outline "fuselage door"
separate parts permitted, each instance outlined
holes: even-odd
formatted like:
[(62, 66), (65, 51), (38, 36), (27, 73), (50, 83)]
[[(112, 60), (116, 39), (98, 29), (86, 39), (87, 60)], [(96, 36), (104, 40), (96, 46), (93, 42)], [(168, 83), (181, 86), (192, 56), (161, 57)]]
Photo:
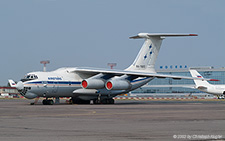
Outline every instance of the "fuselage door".
[(53, 93), (57, 93), (58, 89), (58, 82), (57, 81), (53, 81), (53, 85), (52, 90)]

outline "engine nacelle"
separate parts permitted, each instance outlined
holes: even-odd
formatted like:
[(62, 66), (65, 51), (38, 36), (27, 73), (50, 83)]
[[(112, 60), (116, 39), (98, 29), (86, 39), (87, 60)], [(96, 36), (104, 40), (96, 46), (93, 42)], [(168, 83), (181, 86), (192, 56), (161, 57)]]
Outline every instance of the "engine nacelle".
[(114, 79), (116, 80), (108, 80), (105, 85), (106, 89), (109, 90), (127, 90), (131, 88), (131, 83), (127, 80), (121, 79), (123, 80)]
[(82, 88), (89, 89), (100, 89), (104, 88), (105, 83), (104, 82), (102, 79), (87, 79), (83, 80), (81, 84)]

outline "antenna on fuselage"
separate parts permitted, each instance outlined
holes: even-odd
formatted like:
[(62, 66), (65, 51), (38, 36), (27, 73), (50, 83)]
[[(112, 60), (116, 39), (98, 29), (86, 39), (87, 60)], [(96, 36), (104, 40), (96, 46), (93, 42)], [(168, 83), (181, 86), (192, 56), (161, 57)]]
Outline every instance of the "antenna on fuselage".
[(44, 60), (46, 61), (42, 61), (39, 63), (44, 64), (43, 71), (46, 72), (46, 64), (49, 64), (51, 62), (48, 60)]

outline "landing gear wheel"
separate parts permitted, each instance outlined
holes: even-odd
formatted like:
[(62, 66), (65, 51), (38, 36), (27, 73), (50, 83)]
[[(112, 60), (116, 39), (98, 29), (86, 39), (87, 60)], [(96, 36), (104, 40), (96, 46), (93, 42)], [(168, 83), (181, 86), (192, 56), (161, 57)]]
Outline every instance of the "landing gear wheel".
[(111, 98), (112, 99), (108, 99), (108, 104), (114, 104), (115, 102), (115, 100)]
[(72, 103), (75, 104), (89, 104), (91, 102), (88, 100), (83, 100), (79, 98), (72, 98)]
[[(114, 104), (114, 99), (110, 98), (106, 99), (98, 100), (99, 99), (94, 100), (94, 104)], [(91, 104), (91, 103), (90, 102), (90, 104)]]
[(94, 104), (94, 100), (90, 100), (90, 105), (93, 105)]
[(52, 100), (48, 100), (48, 105), (53, 105), (54, 103), (54, 101)]
[(46, 100), (46, 99), (42, 101), (43, 105), (53, 105), (54, 103), (54, 101), (52, 100)]
[(43, 100), (42, 103), (43, 105), (47, 105), (47, 100)]
[(100, 102), (97, 98), (94, 102), (94, 104), (101, 104), (101, 100)]

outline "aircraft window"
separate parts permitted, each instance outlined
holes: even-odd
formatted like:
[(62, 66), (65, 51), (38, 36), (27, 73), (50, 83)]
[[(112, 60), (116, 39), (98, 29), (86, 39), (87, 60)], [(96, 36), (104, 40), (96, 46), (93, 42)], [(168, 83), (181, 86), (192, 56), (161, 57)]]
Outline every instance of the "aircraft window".
[(20, 80), (23, 82), (31, 80), (38, 79), (37, 75), (33, 74), (27, 74), (29, 75), (24, 75), (26, 76), (22, 79)]

